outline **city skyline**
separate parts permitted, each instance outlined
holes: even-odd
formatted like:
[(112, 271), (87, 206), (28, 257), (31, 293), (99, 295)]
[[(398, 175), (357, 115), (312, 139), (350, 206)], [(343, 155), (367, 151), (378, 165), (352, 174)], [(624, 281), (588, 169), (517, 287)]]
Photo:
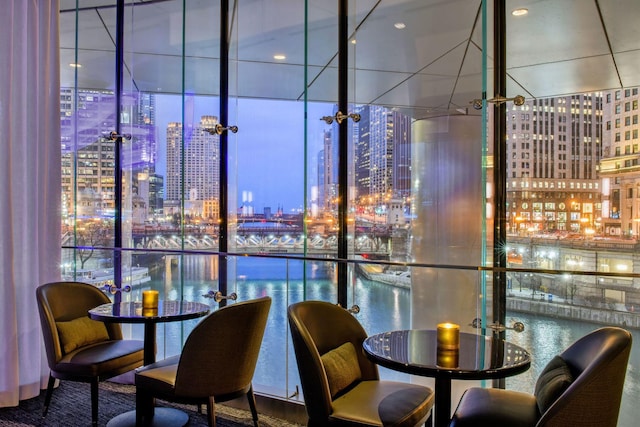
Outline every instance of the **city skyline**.
[[(230, 161), (237, 161), (237, 172), (238, 208), (242, 204), (241, 195), (244, 191), (253, 193), (253, 204), (255, 212), (262, 212), (264, 208), (271, 208), (273, 212), (280, 206), (288, 213), (302, 209), (304, 205), (303, 167), (304, 163), (304, 106), (303, 102), (244, 99), (238, 99), (236, 104), (230, 105), (230, 125), (238, 126), (239, 130), (237, 134), (229, 133), (229, 148), (238, 147), (237, 156), (231, 155)], [(167, 126), (171, 123), (180, 123), (182, 119), (182, 104), (180, 95), (156, 95), (156, 126), (158, 130), (158, 153), (156, 167), (156, 173), (166, 176), (166, 138)], [(307, 117), (318, 117), (317, 121), (309, 119), (307, 124), (309, 167), (315, 169), (314, 161), (323, 145), (324, 131), (331, 128), (319, 119), (324, 115), (331, 114), (332, 104), (307, 104)], [(196, 126), (202, 116), (210, 115), (218, 117), (218, 97), (185, 97), (184, 118), (192, 127)], [(283, 146), (288, 155), (286, 159), (282, 158)], [(274, 182), (279, 182), (284, 185), (270, 185)], [(290, 185), (297, 182), (301, 185)]]

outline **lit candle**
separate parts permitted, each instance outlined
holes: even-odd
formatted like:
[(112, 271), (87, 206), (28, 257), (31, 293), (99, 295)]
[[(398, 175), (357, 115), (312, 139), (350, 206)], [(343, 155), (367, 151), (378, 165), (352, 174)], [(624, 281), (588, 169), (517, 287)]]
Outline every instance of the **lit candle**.
[(448, 323), (442, 323), (437, 325), (437, 348), (440, 350), (459, 350), (459, 325), (452, 323), (446, 322)]
[(155, 290), (147, 290), (143, 291), (143, 308), (148, 309), (157, 309), (158, 305), (159, 292)]

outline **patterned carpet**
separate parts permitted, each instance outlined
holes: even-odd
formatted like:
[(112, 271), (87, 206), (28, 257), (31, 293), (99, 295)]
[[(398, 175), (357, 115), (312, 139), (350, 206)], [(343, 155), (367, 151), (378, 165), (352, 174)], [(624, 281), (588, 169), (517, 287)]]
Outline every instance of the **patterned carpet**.
[[(91, 426), (90, 388), (88, 384), (63, 381), (54, 392), (47, 416), (42, 419), (42, 411), (44, 399), (44, 392), (38, 397), (21, 402), (18, 407), (8, 408), (0, 408), (0, 426), (22, 427), (35, 426)], [(99, 393), (99, 427), (105, 426), (110, 419), (122, 413), (135, 409), (135, 386), (108, 382), (101, 382)], [(217, 422), (218, 427), (230, 427), (253, 426), (250, 412), (228, 407), (223, 404), (216, 406)], [(189, 415), (189, 425), (194, 427), (207, 426), (206, 415), (198, 414), (194, 406), (170, 404), (160, 400), (157, 405), (181, 409)], [(259, 415), (259, 423), (260, 427), (297, 427), (299, 425), (263, 415)]]

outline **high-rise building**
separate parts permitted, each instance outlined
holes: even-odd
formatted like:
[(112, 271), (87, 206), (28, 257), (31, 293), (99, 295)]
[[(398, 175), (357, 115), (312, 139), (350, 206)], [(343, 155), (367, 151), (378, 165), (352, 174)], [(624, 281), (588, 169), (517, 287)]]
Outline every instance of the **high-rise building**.
[(577, 233), (592, 233), (601, 228), (601, 188), (598, 172), (598, 166), (602, 152), (602, 93), (593, 93), (560, 97), (530, 100), (521, 106), (511, 105), (507, 113), (507, 177), (508, 223), (512, 232), (532, 234), (559, 230)]
[(318, 203), (323, 211), (331, 208), (331, 202), (337, 195), (337, 182), (332, 180), (335, 176), (335, 169), (338, 164), (334, 162), (334, 158), (337, 154), (333, 147), (337, 141), (332, 136), (334, 131), (330, 130), (324, 132), (323, 139), (323, 147), (318, 156)]
[(363, 105), (357, 109), (362, 119), (357, 123), (358, 131), (354, 141), (355, 149), (355, 185), (358, 199), (373, 198), (379, 203), (394, 197), (408, 195), (410, 190), (411, 176), (411, 123), (409, 117), (381, 106), (369, 105)]
[(629, 88), (622, 90), (618, 90), (607, 93), (603, 105), (603, 118), (604, 128), (603, 157), (600, 163), (600, 174), (602, 178), (603, 208), (602, 207), (603, 229), (604, 234), (632, 236), (637, 238), (640, 234), (640, 163), (639, 112), (638, 105), (640, 97), (638, 88)]
[(149, 212), (159, 212), (163, 209), (164, 189), (164, 180), (163, 176), (156, 174), (150, 174), (148, 178), (149, 178)]
[[(62, 203), (63, 215), (71, 215), (75, 191), (80, 198), (92, 193), (92, 204), (95, 215), (110, 217), (114, 215), (115, 203), (115, 141), (108, 136), (116, 129), (116, 101), (114, 93), (109, 90), (97, 90), (61, 88), (61, 123)], [(124, 208), (131, 209), (132, 196), (142, 197), (142, 205), (150, 207), (148, 185), (140, 181), (155, 173), (156, 145), (154, 125), (155, 115), (153, 107), (155, 97), (151, 94), (137, 94), (123, 97), (120, 114), (120, 126), (122, 134), (128, 134), (132, 137), (121, 141), (123, 181)], [(131, 111), (145, 110), (143, 115)], [(141, 96), (141, 103), (136, 102)]]
[(166, 171), (165, 184), (165, 200), (178, 201), (183, 198), (190, 200), (218, 200), (220, 192), (219, 181), (219, 157), (220, 153), (219, 140), (219, 135), (210, 133), (206, 129), (213, 129), (218, 122), (217, 116), (201, 116), (199, 124), (192, 128), (183, 128), (182, 123), (169, 123), (167, 127)]

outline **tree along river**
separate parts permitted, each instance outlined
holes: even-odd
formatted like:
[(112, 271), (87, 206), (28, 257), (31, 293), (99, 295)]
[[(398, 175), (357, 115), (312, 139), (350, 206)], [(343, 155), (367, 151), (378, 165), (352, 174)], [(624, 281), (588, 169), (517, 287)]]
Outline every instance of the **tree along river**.
[[(303, 265), (301, 261), (261, 258), (237, 257), (236, 275), (239, 279), (236, 288), (228, 291), (238, 293), (238, 300), (245, 300), (265, 295), (271, 296), (273, 300), (268, 324), (254, 381), (254, 388), (282, 396), (290, 396), (296, 389), (299, 380), (287, 327), (286, 310), (288, 305), (306, 299), (336, 301), (336, 290), (330, 278), (334, 274), (328, 263), (308, 262), (306, 266), (306, 283), (303, 279)], [(529, 350), (532, 356), (531, 370), (506, 380), (506, 388), (532, 393), (538, 375), (550, 359), (580, 337), (602, 325), (540, 316), (533, 313), (507, 313), (508, 318), (524, 322), (525, 328), (523, 333), (508, 332), (507, 339)], [(374, 282), (357, 277), (349, 297), (363, 309), (356, 316), (370, 335), (392, 329), (410, 329), (410, 290)], [(165, 299), (180, 299), (206, 302), (214, 306), (213, 300), (201, 297), (210, 290), (216, 290), (214, 257), (191, 256), (183, 258), (184, 268), (181, 274), (176, 265), (162, 262), (158, 268), (151, 268), (152, 281), (144, 286), (159, 290)], [(638, 367), (640, 361), (640, 331), (632, 330), (634, 341), (625, 384), (622, 406), (618, 426), (623, 427), (635, 426), (640, 416), (640, 375)], [(199, 320), (195, 319), (180, 323), (161, 324), (158, 328), (158, 359), (178, 353), (185, 336)], [(405, 381), (410, 380), (407, 375), (381, 368), (383, 378)], [(142, 329), (133, 326), (133, 334), (142, 336)]]

